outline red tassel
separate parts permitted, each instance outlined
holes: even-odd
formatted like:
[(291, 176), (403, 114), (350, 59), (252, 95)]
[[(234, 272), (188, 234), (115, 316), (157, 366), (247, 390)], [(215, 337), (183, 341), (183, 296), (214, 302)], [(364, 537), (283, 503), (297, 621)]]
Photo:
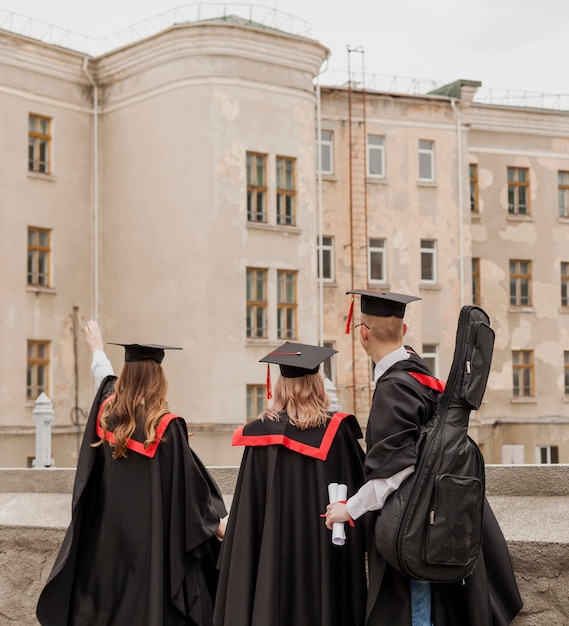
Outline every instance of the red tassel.
[(345, 329), (345, 334), (350, 334), (350, 330), (353, 316), (354, 301), (354, 297), (352, 297), (352, 298), (347, 319)]
[(270, 370), (270, 364), (267, 364), (266, 388), (267, 394), (267, 399), (272, 399), (271, 379)]

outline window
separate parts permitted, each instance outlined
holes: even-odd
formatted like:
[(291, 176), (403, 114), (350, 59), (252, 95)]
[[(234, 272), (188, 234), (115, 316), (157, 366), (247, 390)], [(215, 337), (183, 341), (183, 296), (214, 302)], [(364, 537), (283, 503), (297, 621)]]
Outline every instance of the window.
[(49, 342), (45, 341), (28, 340), (27, 345), (27, 388), (26, 395), (27, 399), (36, 400), (40, 393), (48, 393), (49, 375)]
[(564, 351), (564, 395), (569, 396), (569, 351)]
[[(322, 373), (324, 377), (329, 379), (330, 381), (334, 381), (333, 357), (330, 357), (324, 361), (322, 365)], [(335, 343), (330, 341), (323, 341), (323, 347), (335, 349)]]
[(508, 213), (514, 215), (529, 215), (529, 172), (528, 168), (507, 167), (508, 187)]
[(246, 161), (247, 169), (247, 219), (251, 222), (267, 222), (266, 201), (267, 192), (266, 181), (266, 155), (262, 154), (248, 152)]
[(559, 217), (569, 217), (569, 171), (558, 171), (558, 187)]
[(531, 291), (531, 261), (519, 260), (510, 260), (510, 306), (532, 306)]
[(267, 338), (267, 269), (247, 268), (247, 292), (246, 333), (248, 338)]
[(569, 262), (561, 262), (561, 307), (569, 307)]
[(276, 162), (277, 200), (277, 224), (282, 225), (295, 225), (296, 221), (295, 216), (296, 193), (295, 184), (295, 158), (277, 157)]
[(425, 282), (436, 282), (437, 277), (436, 274), (436, 241), (424, 239), (425, 240), (421, 240), (421, 280)]
[(512, 351), (513, 371), (513, 393), (514, 397), (534, 397), (534, 364), (533, 351), (528, 350)]
[[(322, 130), (320, 134), (320, 141), (317, 141), (317, 147), (320, 158), (320, 173), (330, 175), (334, 173), (333, 146), (333, 132), (326, 130)], [(318, 163), (317, 165), (317, 172), (318, 170)]]
[(367, 175), (371, 177), (376, 177), (381, 178), (385, 177), (385, 158), (384, 137), (376, 135), (367, 135)]
[(297, 308), (296, 301), (296, 272), (292, 271), (279, 270), (277, 274), (277, 297), (278, 305), (277, 314), (277, 335), (279, 339), (292, 339), (296, 338), (296, 312)]
[(434, 156), (434, 142), (426, 140), (419, 140), (419, 179), (423, 181), (434, 181), (435, 177)]
[[(317, 261), (318, 267), (318, 278), (322, 279), (325, 282), (334, 282), (334, 241), (333, 237), (327, 236), (322, 236), (322, 243), (320, 243), (320, 238), (318, 238), (318, 243), (317, 247), (318, 255)], [(320, 266), (321, 257), (322, 259), (322, 270)]]
[(537, 462), (540, 464), (555, 464), (559, 463), (559, 453), (558, 446), (538, 446), (537, 451)]
[(480, 271), (480, 258), (472, 258), (472, 301), (474, 305), (481, 305), (481, 294)]
[(266, 387), (263, 385), (247, 385), (247, 398), (246, 417), (247, 421), (251, 421), (257, 418), (261, 412), (265, 410)]
[(33, 172), (50, 173), (51, 169), (50, 159), (51, 143), (51, 118), (30, 114), (29, 119), (28, 169)]
[(470, 207), (471, 213), (479, 213), (479, 198), (478, 175), (478, 164), (470, 164), (469, 168), (470, 172)]
[(369, 238), (369, 281), (377, 281), (386, 282), (386, 240), (378, 238)]
[(49, 286), (50, 282), (50, 230), (41, 228), (28, 227), (28, 243), (27, 266), (27, 284), (34, 286)]
[(422, 358), (426, 363), (433, 375), (433, 376), (438, 377), (438, 344), (423, 344), (422, 349)]

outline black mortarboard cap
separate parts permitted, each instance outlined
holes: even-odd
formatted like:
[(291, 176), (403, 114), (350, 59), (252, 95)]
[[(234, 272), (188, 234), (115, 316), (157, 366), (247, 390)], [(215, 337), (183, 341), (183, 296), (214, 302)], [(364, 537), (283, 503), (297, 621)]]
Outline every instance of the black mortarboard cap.
[(260, 362), (279, 364), (281, 375), (286, 378), (295, 378), (310, 374), (314, 374), (318, 372), (320, 364), (338, 351), (332, 348), (297, 343), (285, 342), (284, 344), (261, 359)]
[(417, 300), (422, 300), (418, 297), (404, 294), (385, 292), (381, 292), (370, 290), (352, 290), (345, 293), (356, 294), (361, 296), (361, 312), (368, 315), (384, 317), (394, 316), (400, 318), (404, 317), (405, 308), (408, 303)]
[(135, 362), (150, 359), (160, 364), (164, 358), (165, 350), (180, 350), (183, 348), (153, 344), (127, 344), (123, 343), (109, 342), (112, 345), (117, 345), (125, 347), (125, 362)]

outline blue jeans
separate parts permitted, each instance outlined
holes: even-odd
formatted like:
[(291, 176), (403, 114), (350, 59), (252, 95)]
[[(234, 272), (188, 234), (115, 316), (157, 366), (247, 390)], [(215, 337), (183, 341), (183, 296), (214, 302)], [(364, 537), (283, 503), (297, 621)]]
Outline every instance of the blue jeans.
[(427, 582), (410, 579), (411, 604), (412, 616), (412, 626), (433, 626), (431, 619), (431, 592), (430, 583)]

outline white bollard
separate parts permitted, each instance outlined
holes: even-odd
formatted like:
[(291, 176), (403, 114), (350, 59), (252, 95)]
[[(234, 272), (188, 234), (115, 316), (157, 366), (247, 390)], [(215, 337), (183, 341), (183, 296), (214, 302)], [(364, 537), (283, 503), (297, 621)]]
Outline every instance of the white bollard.
[(54, 465), (54, 461), (51, 457), (51, 425), (54, 419), (54, 413), (53, 404), (46, 394), (42, 392), (35, 401), (35, 407), (33, 412), (36, 429), (35, 454), (35, 458), (32, 462), (32, 466), (37, 468), (50, 467)]

